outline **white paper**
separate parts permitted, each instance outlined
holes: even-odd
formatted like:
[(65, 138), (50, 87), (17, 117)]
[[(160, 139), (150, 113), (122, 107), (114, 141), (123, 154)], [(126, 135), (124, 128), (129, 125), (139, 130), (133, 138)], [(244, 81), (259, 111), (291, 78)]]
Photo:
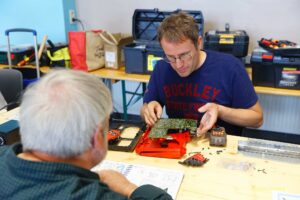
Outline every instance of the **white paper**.
[(5, 110), (6, 110), (5, 107), (7, 104), (7, 103), (3, 96), (1, 92), (0, 93), (0, 110), (4, 109)]
[(163, 168), (153, 167), (142, 165), (136, 165), (119, 162), (104, 160), (99, 164), (92, 169), (92, 171), (95, 171), (103, 169), (113, 169), (118, 171), (127, 177), (129, 181), (134, 183), (139, 186), (147, 184), (151, 184), (160, 188), (167, 191), (171, 195), (174, 200), (177, 194), (184, 175), (182, 171), (167, 169)]
[(300, 194), (294, 194), (285, 192), (277, 191), (273, 191), (272, 196), (273, 196), (272, 199), (275, 200), (300, 200)]
[(105, 60), (108, 62), (116, 62), (116, 56), (115, 52), (111, 52), (107, 51), (105, 53)]

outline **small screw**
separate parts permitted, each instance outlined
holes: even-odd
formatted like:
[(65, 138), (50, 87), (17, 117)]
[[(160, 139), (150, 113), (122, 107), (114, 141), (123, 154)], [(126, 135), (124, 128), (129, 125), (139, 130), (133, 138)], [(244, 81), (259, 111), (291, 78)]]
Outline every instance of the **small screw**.
[(217, 152), (215, 153), (219, 154), (223, 152), (222, 150), (215, 151)]
[(265, 174), (266, 174), (268, 173), (264, 170), (266, 169), (259, 169), (256, 171), (260, 172), (260, 171), (264, 173)]

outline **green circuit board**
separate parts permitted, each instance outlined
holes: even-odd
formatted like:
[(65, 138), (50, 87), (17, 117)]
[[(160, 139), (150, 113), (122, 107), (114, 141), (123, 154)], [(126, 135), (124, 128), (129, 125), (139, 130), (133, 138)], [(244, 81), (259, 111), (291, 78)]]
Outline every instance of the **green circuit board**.
[(178, 130), (178, 132), (186, 130), (189, 130), (191, 134), (195, 134), (197, 129), (197, 120), (189, 119), (174, 119), (170, 118), (172, 119), (159, 119), (156, 123), (152, 128), (149, 135), (150, 138), (165, 138), (170, 130)]

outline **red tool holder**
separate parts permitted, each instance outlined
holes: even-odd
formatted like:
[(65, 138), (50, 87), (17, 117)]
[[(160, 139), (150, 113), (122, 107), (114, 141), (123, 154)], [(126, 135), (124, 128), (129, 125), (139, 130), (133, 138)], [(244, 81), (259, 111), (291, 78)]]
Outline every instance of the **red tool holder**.
[(149, 138), (149, 134), (151, 129), (147, 129), (145, 132), (137, 145), (135, 150), (137, 154), (144, 156), (156, 157), (167, 158), (181, 158), (186, 152), (186, 143), (191, 140), (190, 139), (190, 133), (189, 131), (174, 133), (170, 133), (167, 138)]

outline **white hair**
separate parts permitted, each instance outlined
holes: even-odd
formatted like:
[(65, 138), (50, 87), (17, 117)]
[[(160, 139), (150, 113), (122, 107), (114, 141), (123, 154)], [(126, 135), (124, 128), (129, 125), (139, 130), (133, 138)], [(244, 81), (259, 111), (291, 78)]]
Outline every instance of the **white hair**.
[(24, 94), (20, 109), (20, 127), (21, 141), (23, 145), (23, 150), (38, 150), (53, 155), (64, 157), (69, 157), (79, 155), (91, 147), (92, 138), (97, 129), (100, 124), (104, 125), (112, 110), (112, 102), (110, 92), (101, 79), (87, 73), (73, 70), (53, 70), (31, 86), (30, 85)]

